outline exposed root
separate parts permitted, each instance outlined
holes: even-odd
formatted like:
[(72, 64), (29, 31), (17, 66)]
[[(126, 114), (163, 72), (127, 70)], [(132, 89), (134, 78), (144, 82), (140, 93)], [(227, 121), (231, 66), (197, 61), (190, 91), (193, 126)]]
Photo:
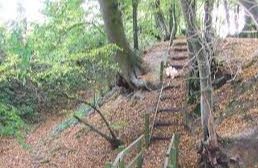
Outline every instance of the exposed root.
[(205, 141), (207, 142), (201, 142), (201, 144), (198, 150), (199, 155), (200, 153), (199, 167), (202, 168), (229, 168), (229, 160), (227, 156), (222, 150), (219, 146), (216, 147), (210, 143), (209, 144), (209, 140)]

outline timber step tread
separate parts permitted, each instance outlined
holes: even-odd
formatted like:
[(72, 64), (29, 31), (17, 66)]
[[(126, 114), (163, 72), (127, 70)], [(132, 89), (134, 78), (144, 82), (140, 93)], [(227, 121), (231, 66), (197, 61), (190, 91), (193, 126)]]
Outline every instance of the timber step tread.
[(176, 52), (179, 52), (188, 51), (187, 47), (175, 47), (172, 49)]
[(174, 41), (174, 46), (187, 46), (187, 42), (185, 41)]
[(176, 121), (174, 122), (169, 121), (167, 122), (162, 121), (158, 121), (154, 123), (154, 127), (165, 127), (175, 125), (180, 125), (180, 123)]
[(179, 97), (177, 97), (170, 95), (163, 95), (160, 97), (160, 101), (164, 101), (169, 99), (173, 99), (174, 100), (178, 98)]
[(186, 56), (173, 56), (169, 59), (174, 60), (185, 60), (189, 58)]
[(166, 108), (162, 109), (158, 109), (157, 113), (158, 111), (158, 113), (169, 112), (173, 112), (171, 113), (175, 112), (173, 113), (180, 112), (181, 112), (185, 109), (179, 108)]
[(151, 141), (170, 141), (171, 140), (171, 136), (152, 136), (151, 139)]
[(169, 95), (163, 95), (165, 96), (161, 96), (160, 99), (162, 101), (164, 101), (171, 98), (171, 96)]
[(174, 64), (170, 65), (174, 68), (179, 69), (184, 69), (182, 68), (187, 67), (187, 65), (183, 65)]
[(177, 79), (180, 78), (184, 78), (188, 76), (186, 75), (179, 75), (174, 77)]
[(173, 89), (177, 89), (181, 87), (180, 85), (168, 85), (163, 88), (164, 91), (167, 90)]

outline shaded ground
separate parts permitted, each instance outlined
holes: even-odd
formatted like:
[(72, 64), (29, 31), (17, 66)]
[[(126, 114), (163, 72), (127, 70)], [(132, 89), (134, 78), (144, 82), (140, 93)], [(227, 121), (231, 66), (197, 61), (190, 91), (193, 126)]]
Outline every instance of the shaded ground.
[[(69, 113), (61, 113), (57, 115), (48, 116), (46, 121), (43, 122), (31, 132), (27, 136), (25, 141), (28, 145), (27, 149), (21, 147), (15, 139), (1, 137), (0, 142), (0, 167), (7, 168), (5, 167), (14, 168), (19, 167), (23, 168), (32, 167), (85, 167), (90, 168), (103, 167), (104, 163), (108, 161), (113, 161), (119, 151), (113, 151), (109, 145), (105, 140), (82, 125), (77, 124), (65, 130), (59, 136), (52, 136), (51, 131), (69, 116)], [(245, 163), (245, 167), (255, 167), (255, 158), (250, 156), (258, 156), (256, 148), (257, 144), (253, 139), (257, 139), (257, 132), (252, 130), (257, 126), (258, 116), (258, 109), (257, 104), (258, 96), (257, 92), (258, 81), (254, 77), (258, 72), (258, 67), (256, 64), (246, 69), (240, 68), (251, 59), (252, 51), (258, 47), (257, 40), (251, 39), (238, 40), (234, 39), (227, 39), (220, 42), (219, 45), (221, 60), (231, 60), (228, 64), (234, 73), (237, 73), (236, 80), (229, 82), (221, 88), (215, 91), (215, 113), (216, 121), (218, 125), (217, 129), (218, 135), (224, 138), (236, 139), (236, 137), (245, 137), (245, 140), (236, 141), (237, 145), (231, 144), (227, 147), (227, 152), (232, 153), (232, 157), (239, 153), (240, 160)], [(135, 96), (121, 95), (112, 96), (109, 100), (101, 109), (116, 130), (117, 133), (127, 145), (143, 133), (143, 116), (145, 112), (152, 112), (157, 101), (158, 91), (146, 92), (139, 91), (133, 95)], [(180, 162), (182, 166), (187, 168), (196, 167), (197, 160), (196, 147), (199, 141), (200, 131), (199, 126), (200, 121), (197, 117), (194, 122), (199, 124), (193, 125), (192, 131), (188, 131), (182, 125), (175, 125), (164, 128), (154, 133), (171, 136), (173, 132), (178, 132), (181, 134), (180, 149)], [(145, 60), (149, 62), (153, 71), (143, 78), (158, 81), (159, 75), (159, 64), (162, 59), (166, 58), (168, 43), (161, 43), (156, 45), (148, 51), (145, 56)], [(168, 146), (168, 141), (154, 141), (145, 153), (144, 167), (149, 168), (154, 168), (159, 167), (163, 164), (164, 154)], [(170, 82), (183, 85), (180, 89), (167, 92), (172, 98), (163, 105), (168, 107), (175, 106), (185, 106), (184, 98), (185, 92), (185, 87), (183, 78), (178, 78)], [(183, 123), (183, 116), (180, 112), (179, 114), (167, 114), (163, 115), (158, 119), (174, 121), (175, 120), (179, 123)], [(102, 122), (97, 114), (93, 113), (86, 119), (91, 123), (106, 131)], [(251, 131), (252, 136), (243, 134)], [(182, 64), (187, 62), (183, 61), (175, 64)], [(173, 51), (169, 56), (174, 56)], [(191, 111), (189, 106), (188, 113)], [(173, 64), (176, 62), (169, 62)]]

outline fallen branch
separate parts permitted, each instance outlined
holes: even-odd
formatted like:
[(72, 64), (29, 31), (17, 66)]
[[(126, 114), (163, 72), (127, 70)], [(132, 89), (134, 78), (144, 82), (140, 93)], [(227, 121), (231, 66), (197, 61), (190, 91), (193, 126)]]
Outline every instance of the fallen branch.
[(90, 124), (86, 121), (82, 119), (75, 115), (73, 117), (77, 119), (80, 123), (82, 123), (87, 126), (93, 131), (100, 135), (102, 137), (106, 139), (111, 145), (112, 149), (116, 149), (117, 148), (123, 144), (123, 142), (115, 136), (114, 138), (113, 136), (111, 137), (102, 132), (92, 125)]
[(89, 106), (97, 112), (100, 116), (102, 120), (103, 120), (111, 135), (111, 137), (108, 136), (103, 133), (97, 129), (93, 126), (86, 122), (80, 119), (78, 116), (74, 115), (75, 118), (80, 122), (81, 122), (89, 127), (95, 132), (102, 136), (103, 137), (108, 141), (109, 141), (111, 145), (114, 149), (118, 147), (122, 144), (123, 144), (121, 140), (119, 140), (111, 127), (109, 123), (101, 111), (94, 105), (93, 105), (85, 100), (84, 100), (80, 98), (71, 96), (66, 93), (63, 94), (69, 99), (74, 100), (78, 102), (83, 103)]

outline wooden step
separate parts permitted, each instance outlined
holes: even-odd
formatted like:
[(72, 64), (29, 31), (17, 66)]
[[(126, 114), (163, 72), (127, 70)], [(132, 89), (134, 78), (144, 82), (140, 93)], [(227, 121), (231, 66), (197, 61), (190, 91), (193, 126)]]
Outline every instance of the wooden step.
[(167, 100), (171, 100), (169, 99), (174, 100), (178, 98), (178, 97), (170, 95), (164, 95), (160, 97), (160, 101), (162, 101), (162, 102)]
[(179, 75), (174, 77), (177, 79), (180, 78), (184, 78), (184, 79), (188, 76), (186, 75)]
[(179, 69), (183, 69), (184, 67), (184, 65), (180, 65), (175, 64), (171, 65), (173, 68)]
[(158, 113), (167, 112), (172, 112), (173, 113), (180, 112), (184, 111), (180, 108), (167, 108), (165, 109), (158, 109), (157, 113), (158, 111)]
[(172, 89), (176, 89), (180, 88), (180, 85), (168, 85), (164, 87), (163, 90), (163, 91)]
[(174, 122), (168, 121), (167, 122), (163, 121), (158, 121), (154, 123), (154, 127), (165, 127), (175, 125), (179, 125), (179, 123), (178, 122)]
[(163, 101), (167, 100), (171, 98), (171, 96), (167, 95), (163, 95), (165, 96), (161, 96), (160, 99), (162, 101)]
[(176, 61), (183, 60), (185, 60), (189, 58), (186, 56), (174, 56), (169, 59)]
[(172, 45), (177, 46), (187, 46), (187, 42), (185, 41), (174, 41), (174, 44)]
[(178, 52), (184, 52), (188, 51), (187, 47), (175, 47), (174, 46), (173, 51)]
[(171, 137), (161, 136), (152, 136), (151, 139), (151, 141), (170, 141), (171, 139)]

